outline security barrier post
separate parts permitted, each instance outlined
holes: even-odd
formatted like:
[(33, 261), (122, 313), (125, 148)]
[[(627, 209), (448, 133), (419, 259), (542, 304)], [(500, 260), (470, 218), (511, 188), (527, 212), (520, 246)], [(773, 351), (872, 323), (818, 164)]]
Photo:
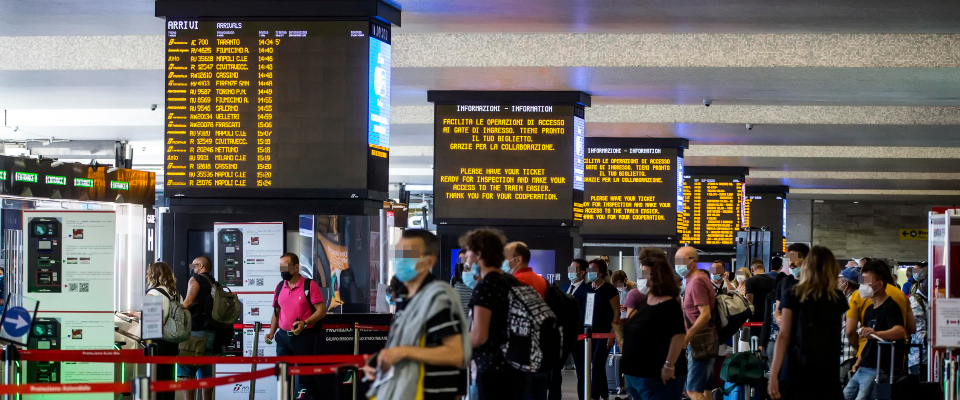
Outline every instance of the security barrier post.
[(289, 372), (287, 363), (282, 362), (277, 364), (278, 389), (277, 394), (277, 400), (289, 400), (290, 398), (291, 388)]
[(591, 384), (592, 370), (591, 372), (592, 364), (592, 348), (591, 327), (585, 327), (584, 330), (585, 337), (584, 342), (584, 365), (583, 369), (584, 377), (584, 394), (585, 398), (591, 398)]
[[(260, 335), (260, 332), (262, 328), (262, 322), (254, 322), (254, 335), (253, 348), (251, 356), (255, 357), (259, 356), (258, 351), (258, 347)], [(249, 400), (254, 400), (256, 391), (256, 380), (252, 380), (250, 384)], [(257, 363), (252, 363), (250, 372), (255, 372), (257, 367)]]
[[(354, 328), (354, 355), (359, 355), (359, 323), (355, 323)], [(357, 400), (358, 380), (357, 371), (353, 371), (352, 378), (352, 400)]]
[(150, 378), (142, 376), (139, 376), (132, 381), (132, 395), (134, 400), (150, 400)]
[[(16, 363), (19, 357), (16, 346), (12, 344), (8, 344), (3, 354), (3, 359), (5, 371), (4, 376), (4, 385), (16, 385)], [(15, 398), (15, 395), (4, 395), (4, 399), (11, 400)]]

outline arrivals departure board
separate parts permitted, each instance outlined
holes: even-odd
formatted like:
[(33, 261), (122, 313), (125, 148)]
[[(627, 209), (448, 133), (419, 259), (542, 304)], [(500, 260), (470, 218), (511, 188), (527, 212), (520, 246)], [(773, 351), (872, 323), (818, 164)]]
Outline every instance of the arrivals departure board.
[(387, 191), (388, 170), (391, 50), (389, 28), (366, 21), (166, 21), (165, 192), (167, 196), (208, 197), (366, 197), (358, 191)]
[(771, 234), (770, 248), (772, 253), (785, 253), (786, 221), (786, 197), (785, 192), (777, 193), (764, 193), (752, 192), (755, 187), (751, 184), (745, 197), (744, 206), (744, 214), (745, 226), (755, 228), (767, 227)]
[(687, 142), (681, 139), (670, 140), (622, 138), (587, 138), (585, 153), (585, 179), (583, 223), (580, 231), (582, 235), (603, 235), (661, 237), (672, 240), (677, 234), (677, 214), (683, 210), (683, 169), (682, 148)]
[(686, 173), (684, 177), (684, 211), (678, 215), (678, 233), (681, 243), (687, 243), (691, 245), (720, 246), (735, 245), (736, 232), (742, 229), (742, 207), (744, 195), (743, 175), (699, 174)]
[(581, 202), (584, 182), (584, 148), (585, 130), (582, 107), (571, 105), (518, 105), (504, 104), (470, 105), (437, 104), (435, 108), (434, 179), (435, 219), (441, 224), (452, 220), (479, 219), (513, 221), (523, 220), (560, 221), (573, 221), (581, 219)]

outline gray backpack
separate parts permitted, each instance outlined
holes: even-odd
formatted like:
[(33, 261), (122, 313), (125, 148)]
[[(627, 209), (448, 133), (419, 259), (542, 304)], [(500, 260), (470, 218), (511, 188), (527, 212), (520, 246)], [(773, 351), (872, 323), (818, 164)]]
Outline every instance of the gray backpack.
[(233, 293), (230, 289), (221, 285), (205, 275), (201, 274), (211, 285), (212, 307), (210, 314), (211, 319), (218, 328), (227, 327), (232, 328), (233, 324), (239, 319), (242, 311), (242, 304), (237, 295)]
[(184, 308), (180, 300), (171, 296), (162, 288), (156, 287), (151, 290), (156, 290), (168, 299), (170, 304), (167, 316), (163, 321), (162, 330), (163, 340), (172, 343), (181, 343), (189, 339), (192, 327), (190, 311)]

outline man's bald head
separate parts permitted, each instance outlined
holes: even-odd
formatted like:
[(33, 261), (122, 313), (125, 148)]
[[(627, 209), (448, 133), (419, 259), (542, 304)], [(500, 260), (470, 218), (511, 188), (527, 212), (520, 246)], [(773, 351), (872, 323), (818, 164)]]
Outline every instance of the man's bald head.
[(698, 254), (697, 250), (693, 247), (689, 246), (685, 246), (678, 249), (677, 253), (675, 258), (684, 258), (683, 264), (687, 264), (691, 261), (695, 263), (698, 259)]

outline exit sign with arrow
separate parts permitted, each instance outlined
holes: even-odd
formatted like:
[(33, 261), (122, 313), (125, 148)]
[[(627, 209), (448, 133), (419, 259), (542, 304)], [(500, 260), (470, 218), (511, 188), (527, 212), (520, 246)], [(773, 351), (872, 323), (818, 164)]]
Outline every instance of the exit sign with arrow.
[(927, 229), (899, 229), (899, 236), (900, 240), (920, 240), (924, 241), (928, 240), (928, 233)]

